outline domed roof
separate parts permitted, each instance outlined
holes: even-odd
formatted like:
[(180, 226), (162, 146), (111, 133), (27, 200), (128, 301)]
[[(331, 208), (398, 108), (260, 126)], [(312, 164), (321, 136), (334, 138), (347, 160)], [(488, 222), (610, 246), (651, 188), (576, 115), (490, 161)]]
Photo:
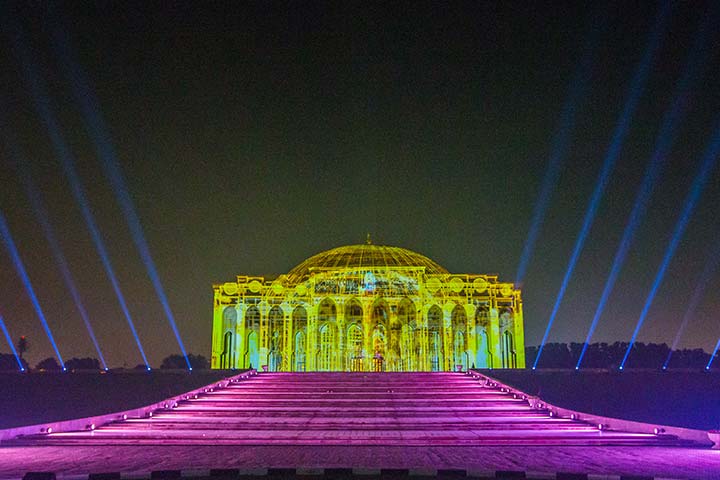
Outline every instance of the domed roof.
[(312, 269), (320, 269), (325, 270), (335, 268), (341, 269), (351, 267), (370, 270), (388, 267), (425, 267), (425, 274), (445, 274), (449, 273), (445, 268), (422, 254), (400, 247), (369, 244), (365, 244), (342, 246), (319, 253), (307, 259), (292, 269), (287, 275), (288, 279), (292, 282), (299, 282), (308, 277)]

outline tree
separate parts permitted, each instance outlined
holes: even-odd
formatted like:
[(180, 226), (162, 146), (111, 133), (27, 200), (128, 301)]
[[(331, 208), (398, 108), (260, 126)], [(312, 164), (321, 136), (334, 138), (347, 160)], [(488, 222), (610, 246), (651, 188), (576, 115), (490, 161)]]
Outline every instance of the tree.
[(21, 336), (17, 344), (19, 356), (22, 361), (23, 357), (23, 354), (29, 349), (29, 345), (25, 336)]
[[(163, 369), (187, 369), (187, 363), (184, 356), (177, 354), (173, 354), (163, 359), (160, 368)], [(188, 359), (193, 369), (200, 370), (209, 368), (209, 363), (205, 356), (189, 354)]]
[(4, 354), (0, 353), (0, 371), (17, 371), (18, 369), (17, 359), (13, 355), (9, 354)]
[(87, 357), (85, 358), (72, 358), (65, 363), (66, 368), (69, 370), (100, 370), (99, 360), (92, 358)]
[(39, 362), (36, 366), (36, 370), (47, 371), (57, 371), (61, 370), (61, 368), (57, 361), (54, 357), (49, 357)]

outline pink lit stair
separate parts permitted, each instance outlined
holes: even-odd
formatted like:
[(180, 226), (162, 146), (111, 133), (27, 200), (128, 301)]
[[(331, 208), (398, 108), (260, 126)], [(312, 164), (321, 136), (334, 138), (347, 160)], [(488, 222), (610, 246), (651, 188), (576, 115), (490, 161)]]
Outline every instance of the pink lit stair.
[(48, 445), (88, 444), (139, 445), (191, 445), (195, 444), (266, 445), (681, 445), (681, 441), (670, 435), (657, 435), (598, 430), (596, 426), (565, 418), (550, 417), (548, 411), (532, 408), (526, 400), (480, 383), (470, 376), (453, 373), (319, 373), (264, 373), (239, 383), (233, 383), (179, 403), (176, 408), (159, 410), (150, 418), (133, 418), (105, 425), (93, 431), (56, 433), (23, 437), (15, 442)]

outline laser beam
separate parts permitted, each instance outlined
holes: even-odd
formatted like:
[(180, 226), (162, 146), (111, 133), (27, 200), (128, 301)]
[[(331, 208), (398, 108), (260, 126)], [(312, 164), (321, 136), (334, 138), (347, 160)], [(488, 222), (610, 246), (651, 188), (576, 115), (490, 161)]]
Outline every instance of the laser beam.
[(594, 54), (597, 48), (600, 35), (605, 29), (604, 7), (601, 20), (593, 16), (593, 27), (584, 48), (580, 63), (572, 78), (561, 112), (558, 123), (556, 133), (553, 139), (549, 161), (533, 211), (530, 227), (521, 255), (516, 275), (515, 285), (521, 285), (523, 281), (539, 235), (540, 229), (545, 217), (550, 203), (550, 199), (555, 188), (573, 133), (578, 106), (587, 91), (588, 80), (592, 72)]
[(629, 344), (619, 368), (623, 369), (634, 344), (640, 331), (670, 263), (684, 234), (692, 214), (710, 175), (717, 164), (718, 155), (720, 155), (720, 121), (704, 154), (700, 165), (684, 203), (683, 208), (674, 228), (671, 239), (655, 277), (650, 291), (646, 299)]
[(706, 367), (705, 366), (706, 370), (709, 370), (720, 348), (720, 339), (718, 339), (712, 353), (710, 357), (710, 359)]
[(679, 127), (686, 115), (693, 88), (704, 72), (708, 53), (708, 35), (712, 32), (712, 28), (714, 15), (706, 15), (702, 21), (695, 36), (685, 67), (676, 85), (670, 105), (664, 114), (651, 157), (646, 167), (642, 182), (637, 192), (634, 204), (612, 263), (612, 267), (605, 284), (575, 368), (579, 370), (590, 342), (618, 278), (638, 229), (647, 212), (649, 203), (655, 186), (667, 162), (668, 157), (679, 131)]
[(65, 365), (41, 306), (16, 246), (3, 213), (0, 211), (0, 237), (5, 245), (15, 268), (32, 303), (34, 309), (50, 342), (63, 370), (65, 370)]
[(117, 200), (120, 205), (136, 246), (159, 299), (168, 322), (172, 330), (189, 370), (192, 368), (171, 308), (149, 248), (142, 226), (122, 173), (111, 137), (105, 123), (97, 97), (72, 48), (67, 33), (56, 21), (53, 30), (54, 36), (52, 44), (59, 59), (59, 64), (72, 90), (85, 121), (85, 127), (94, 144), (105, 174), (111, 184)]
[(7, 125), (3, 125), (4, 135), (10, 158), (20, 178), (26, 193), (29, 199), (36, 218), (51, 249), (52, 254), (59, 269), (64, 283), (71, 295), (75, 305), (86, 328), (104, 369), (108, 371), (108, 367), (97, 340), (86, 309), (80, 295), (67, 261), (49, 219), (48, 211), (42, 199), (42, 195), (32, 179), (32, 175), (14, 139), (10, 138)]
[(21, 359), (16, 350), (12, 339), (4, 322), (2, 315), (0, 315), (0, 328), (3, 332), (5, 337), (12, 352), (15, 357), (21, 372), (25, 371), (24, 365), (22, 363)]
[(677, 347), (682, 336), (689, 322), (695, 315), (696, 310), (705, 294), (709, 284), (720, 265), (720, 240), (715, 245), (706, 262), (700, 277), (693, 291), (691, 298), (680, 325), (676, 333), (666, 360), (663, 365), (663, 369), (667, 369), (671, 360), (673, 352)]
[(646, 85), (655, 55), (659, 49), (665, 31), (667, 27), (671, 11), (671, 2), (666, 0), (662, 2), (654, 21), (653, 27), (648, 37), (643, 55), (637, 66), (631, 81), (627, 97), (617, 124), (612, 136), (611, 141), (600, 171), (585, 214), (580, 232), (573, 249), (572, 254), (538, 351), (533, 367), (536, 368), (553, 324), (555, 320), (566, 291), (595, 217), (605, 190), (609, 182), (614, 167), (627, 135), (635, 112)]
[(81, 180), (76, 170), (74, 158), (64, 138), (51, 106), (48, 90), (30, 51), (24, 40), (20, 26), (16, 18), (5, 15), (5, 22), (10, 28), (10, 36), (21, 67), (24, 78), (30, 90), (36, 110), (47, 130), (59, 161), (67, 179), (73, 195), (79, 207), (106, 272), (145, 365), (150, 368), (144, 351), (126, 302), (113, 269), (111, 261), (83, 188)]

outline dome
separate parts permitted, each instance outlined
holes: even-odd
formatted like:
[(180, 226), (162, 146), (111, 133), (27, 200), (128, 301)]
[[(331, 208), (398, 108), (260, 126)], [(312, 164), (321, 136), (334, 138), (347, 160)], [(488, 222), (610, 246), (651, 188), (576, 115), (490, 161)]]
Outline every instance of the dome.
[(307, 278), (313, 269), (320, 269), (325, 270), (335, 268), (341, 269), (351, 267), (370, 270), (381, 269), (388, 267), (425, 267), (425, 274), (445, 274), (449, 273), (446, 269), (434, 261), (423, 255), (404, 248), (391, 246), (369, 244), (342, 246), (319, 253), (307, 259), (292, 269), (287, 275), (288, 279), (295, 284)]

